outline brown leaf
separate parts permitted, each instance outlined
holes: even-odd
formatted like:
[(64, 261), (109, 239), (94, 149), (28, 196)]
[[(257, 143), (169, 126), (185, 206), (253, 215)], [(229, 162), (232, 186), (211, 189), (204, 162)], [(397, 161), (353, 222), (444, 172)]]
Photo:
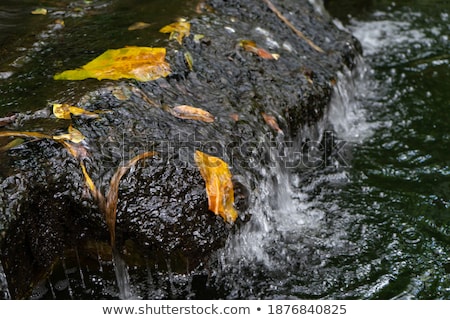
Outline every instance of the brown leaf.
[(283, 132), (280, 128), (275, 117), (271, 115), (267, 114), (263, 112), (262, 115), (264, 120), (271, 128), (280, 133), (284, 133)]
[(114, 248), (115, 240), (115, 229), (117, 209), (118, 200), (119, 184), (121, 179), (126, 172), (139, 161), (146, 158), (155, 156), (157, 152), (146, 152), (132, 158), (127, 164), (118, 168), (115, 173), (111, 179), (109, 189), (106, 195), (106, 200), (104, 212), (105, 216), (106, 222), (109, 228), (111, 236), (111, 242)]
[(251, 52), (259, 56), (264, 59), (273, 60), (271, 59), (278, 60), (279, 58), (279, 54), (273, 54), (262, 48), (257, 45), (255, 41), (249, 40), (241, 40), (240, 42), (239, 40), (239, 45), (244, 48), (245, 51)]
[(231, 115), (230, 113), (230, 118), (234, 121), (236, 122), (239, 121), (239, 114), (237, 113), (232, 113)]
[(173, 108), (169, 108), (169, 112), (173, 115), (178, 118), (185, 119), (196, 120), (205, 122), (210, 123), (214, 122), (215, 119), (213, 115), (206, 111), (202, 109), (186, 105), (180, 105)]
[(208, 199), (208, 206), (209, 210), (222, 217), (226, 222), (233, 223), (239, 215), (234, 207), (234, 191), (230, 172), (227, 164), (219, 158), (209, 155), (197, 150), (194, 157), (196, 163), (205, 182)]

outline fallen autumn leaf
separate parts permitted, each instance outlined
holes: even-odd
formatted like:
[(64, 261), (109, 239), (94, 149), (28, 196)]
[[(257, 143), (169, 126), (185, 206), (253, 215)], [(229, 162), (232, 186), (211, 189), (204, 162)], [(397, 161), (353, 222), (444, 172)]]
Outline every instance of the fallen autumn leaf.
[(231, 180), (231, 174), (227, 165), (224, 161), (217, 157), (211, 156), (202, 152), (197, 150), (194, 156), (195, 161), (205, 182), (208, 199), (208, 206), (209, 210), (222, 217), (227, 223), (233, 223), (239, 215), (234, 207), (234, 193), (233, 184)]

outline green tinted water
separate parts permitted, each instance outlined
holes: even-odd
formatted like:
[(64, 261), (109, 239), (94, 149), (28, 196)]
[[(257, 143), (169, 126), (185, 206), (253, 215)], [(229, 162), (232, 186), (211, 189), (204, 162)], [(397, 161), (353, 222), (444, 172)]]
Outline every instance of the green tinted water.
[(341, 18), (361, 41), (365, 50), (365, 60), (373, 69), (375, 97), (365, 100), (362, 94), (362, 103), (368, 111), (368, 121), (376, 122), (378, 127), (370, 138), (354, 148), (354, 156), (350, 170), (351, 182), (339, 195), (341, 205), (361, 217), (354, 237), (365, 235), (367, 243), (355, 262), (361, 264), (364, 276), (376, 284), (367, 293), (365, 288), (355, 290), (364, 296), (375, 298), (421, 298), (425, 299), (450, 298), (450, 152), (449, 111), (450, 93), (448, 89), (450, 71), (449, 66), (449, 3), (445, 1), (399, 1), (394, 5), (390, 2), (374, 1), (362, 6), (350, 17), (338, 7), (335, 1), (330, 1), (329, 9)]

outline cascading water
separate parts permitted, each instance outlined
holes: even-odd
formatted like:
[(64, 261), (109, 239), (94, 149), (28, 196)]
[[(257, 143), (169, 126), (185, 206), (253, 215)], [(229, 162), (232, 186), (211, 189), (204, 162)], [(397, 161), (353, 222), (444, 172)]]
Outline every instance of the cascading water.
[(1, 261), (0, 262), (0, 300), (3, 300), (10, 299), (10, 293), (9, 295), (8, 285)]
[(128, 271), (128, 266), (120, 255), (120, 254), (115, 247), (112, 251), (113, 253), (113, 258), (114, 270), (116, 278), (117, 286), (119, 290), (119, 298), (124, 300), (133, 298), (133, 295), (130, 282), (130, 277)]
[[(368, 99), (371, 94), (368, 88), (372, 86), (369, 68), (360, 56), (354, 70), (345, 70), (339, 74), (327, 115), (324, 120), (311, 127), (305, 127), (298, 136), (301, 141), (284, 143), (287, 147), (274, 158), (271, 166), (262, 169), (263, 181), (254, 191), (253, 204), (251, 210), (251, 221), (229, 240), (226, 247), (219, 254), (220, 271), (217, 275), (217, 279), (229, 294), (228, 298), (287, 298), (296, 294), (290, 286), (297, 286), (297, 294), (303, 290), (304, 297), (312, 297), (325, 294), (328, 289), (324, 283), (313, 289), (306, 285), (294, 285), (302, 277), (310, 277), (315, 273), (326, 277), (327, 263), (341, 255), (350, 255), (360, 244), (351, 242), (346, 232), (355, 218), (345, 208), (341, 208), (333, 198), (333, 188), (339, 188), (349, 180), (346, 168), (349, 162), (348, 153), (351, 146), (368, 138), (376, 125), (368, 123), (366, 114), (361, 104), (361, 99)], [(300, 168), (294, 169), (287, 167), (286, 157), (280, 157), (280, 153), (284, 155), (289, 154), (288, 158), (294, 158), (300, 154)], [(302, 151), (307, 146), (307, 152)]]

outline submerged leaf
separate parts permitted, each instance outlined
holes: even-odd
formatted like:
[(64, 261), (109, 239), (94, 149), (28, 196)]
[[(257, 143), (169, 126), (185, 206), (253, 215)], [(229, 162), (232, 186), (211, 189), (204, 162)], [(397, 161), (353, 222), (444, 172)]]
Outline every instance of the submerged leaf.
[(130, 26), (128, 28), (129, 31), (132, 31), (144, 29), (149, 27), (152, 25), (149, 23), (141, 22), (137, 22), (135, 23), (134, 23)]
[(170, 40), (175, 39), (181, 44), (182, 44), (182, 39), (190, 34), (190, 23), (184, 20), (185, 19), (180, 19), (180, 20), (171, 24), (165, 26), (159, 30), (162, 33), (170, 33), (170, 37), (169, 38)]
[(85, 137), (80, 131), (76, 129), (71, 125), (70, 125), (68, 129), (68, 132), (69, 133), (56, 136), (53, 136), (53, 139), (56, 140), (66, 140), (70, 141), (74, 143), (79, 143), (85, 139)]
[(239, 215), (233, 205), (234, 203), (234, 191), (230, 172), (227, 164), (219, 158), (209, 155), (197, 150), (195, 154), (195, 161), (206, 184), (206, 190), (208, 198), (208, 208), (217, 215), (220, 215), (226, 222), (233, 223)]
[(135, 79), (139, 81), (149, 81), (157, 79), (161, 77), (165, 77), (170, 74), (170, 65), (165, 61), (166, 49), (162, 48), (138, 47), (133, 46), (119, 49), (114, 49), (108, 50), (90, 62), (78, 69), (65, 71), (54, 76), (54, 80), (83, 80), (89, 78), (94, 78), (100, 80), (105, 79), (116, 80), (124, 78), (131, 79)]
[(46, 15), (48, 11), (47, 10), (46, 8), (38, 8), (36, 9), (32, 11), (31, 10), (31, 14), (36, 15)]
[(206, 111), (202, 109), (186, 105), (180, 105), (168, 110), (171, 114), (178, 118), (185, 119), (196, 120), (205, 122), (210, 123), (214, 122), (215, 119), (213, 115), (207, 111)]

